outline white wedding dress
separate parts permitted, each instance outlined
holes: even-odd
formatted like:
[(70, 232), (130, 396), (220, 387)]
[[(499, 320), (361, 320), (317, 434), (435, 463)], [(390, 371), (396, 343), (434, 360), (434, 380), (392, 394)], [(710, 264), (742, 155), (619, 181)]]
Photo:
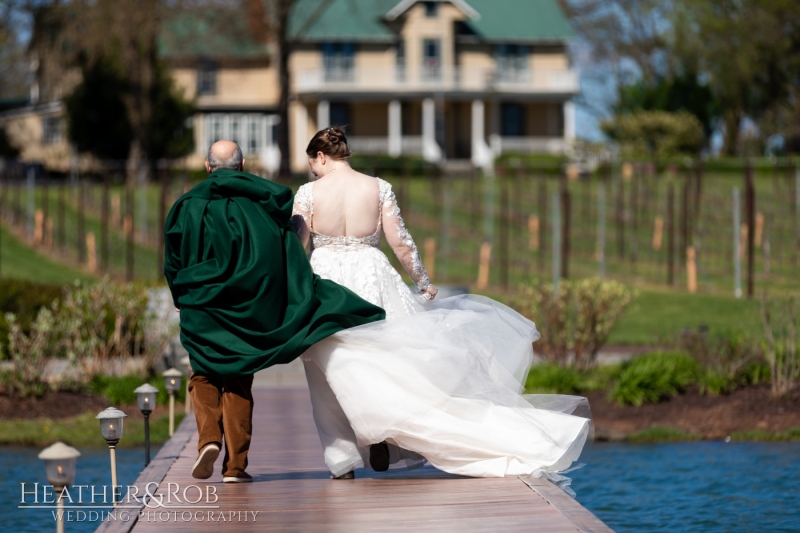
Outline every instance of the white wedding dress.
[(302, 185), (295, 197), (294, 214), (303, 217), (312, 239), (311, 264), (315, 273), (343, 285), (366, 300), (385, 309), (387, 320), (339, 332), (314, 346), (303, 355), (314, 413), (328, 468), (336, 476), (369, 464), (369, 445), (383, 441), (389, 444), (392, 467), (419, 467), (426, 461), (445, 472), (480, 477), (523, 475), (545, 476), (565, 487), (569, 480), (561, 475), (579, 456), (592, 426), (586, 398), (558, 395), (521, 395), (532, 358), (532, 343), (540, 337), (533, 323), (511, 309), (488, 298), (470, 295), (427, 301), (410, 290), (379, 248), (381, 231), (420, 290), (430, 284), (414, 243), (405, 227), (390, 183), (378, 179), (379, 198), (375, 199), (376, 230), (367, 237), (331, 237), (313, 232), (313, 183)]

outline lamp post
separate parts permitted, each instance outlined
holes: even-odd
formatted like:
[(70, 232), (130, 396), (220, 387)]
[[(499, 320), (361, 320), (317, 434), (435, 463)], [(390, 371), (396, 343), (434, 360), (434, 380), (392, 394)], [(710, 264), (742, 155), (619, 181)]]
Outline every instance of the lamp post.
[(170, 368), (162, 374), (165, 379), (165, 385), (170, 398), (169, 411), (169, 432), (170, 438), (174, 433), (174, 418), (175, 394), (180, 389), (182, 374), (178, 369)]
[(182, 370), (187, 377), (186, 387), (185, 406), (185, 413), (188, 414), (191, 410), (191, 400), (189, 392), (189, 383), (192, 372), (190, 358), (188, 355), (181, 358), (180, 362), (182, 366)]
[(144, 416), (145, 448), (145, 466), (149, 465), (150, 459), (150, 446), (149, 423), (149, 415), (155, 408), (158, 389), (150, 384), (145, 383), (134, 390), (137, 395), (137, 403), (139, 408)]
[(112, 502), (115, 507), (117, 503), (116, 498), (117, 477), (115, 448), (123, 434), (123, 419), (128, 416), (123, 412), (113, 407), (109, 407), (96, 416), (100, 421), (101, 432), (109, 447), (110, 451), (110, 456), (112, 480)]
[(64, 488), (70, 485), (74, 482), (76, 470), (76, 458), (81, 455), (79, 451), (61, 442), (58, 442), (45, 449), (37, 456), (45, 462), (46, 475), (48, 481), (53, 487), (57, 495), (57, 517), (56, 521), (57, 529), (57, 533), (64, 533), (64, 508), (62, 496)]

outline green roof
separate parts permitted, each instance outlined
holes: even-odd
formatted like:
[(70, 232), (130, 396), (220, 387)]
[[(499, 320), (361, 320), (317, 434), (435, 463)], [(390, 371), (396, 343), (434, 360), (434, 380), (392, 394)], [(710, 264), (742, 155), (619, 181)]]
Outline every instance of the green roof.
[[(291, 15), (289, 32), (290, 38), (302, 41), (347, 41), (352, 42), (375, 41), (393, 41), (396, 37), (387, 24), (385, 18), (390, 10), (399, 4), (401, 0), (298, 0)], [(466, 23), (479, 39), (490, 41), (523, 41), (527, 42), (563, 40), (572, 36), (573, 32), (555, 0), (464, 0), (467, 4), (479, 13), (479, 19), (467, 19)]]
[(173, 58), (195, 57), (200, 58), (226, 58), (249, 59), (266, 57), (270, 52), (267, 43), (261, 43), (252, 35), (244, 14), (241, 10), (225, 9), (205, 9), (203, 10), (187, 10), (166, 21), (159, 37), (159, 53), (162, 57)]
[(573, 36), (573, 32), (566, 18), (555, 0), (467, 0), (468, 4), (481, 14), (479, 20), (467, 19), (466, 24), (481, 38), (492, 41), (548, 41), (563, 40)]
[(295, 4), (290, 21), (289, 35), (292, 39), (315, 41), (393, 41), (396, 37), (385, 22), (384, 15), (400, 1), (398, 0), (300, 0)]

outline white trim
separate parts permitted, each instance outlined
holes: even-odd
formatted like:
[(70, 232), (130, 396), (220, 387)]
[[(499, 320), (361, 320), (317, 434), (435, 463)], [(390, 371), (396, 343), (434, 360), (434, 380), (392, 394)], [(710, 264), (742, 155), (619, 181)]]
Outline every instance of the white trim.
[[(390, 21), (395, 20), (409, 9), (420, 0), (402, 0), (386, 14), (385, 18)], [(462, 0), (448, 0), (470, 18), (474, 20), (478, 20), (482, 17), (475, 9), (468, 5), (466, 1)], [(441, 2), (445, 0), (437, 0)]]

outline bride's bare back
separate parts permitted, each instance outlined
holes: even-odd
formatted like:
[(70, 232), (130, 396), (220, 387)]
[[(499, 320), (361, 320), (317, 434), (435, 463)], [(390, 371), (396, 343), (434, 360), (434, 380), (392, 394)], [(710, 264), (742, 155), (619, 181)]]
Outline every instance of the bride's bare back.
[(307, 148), (310, 170), (321, 178), (300, 188), (295, 198), (293, 218), (303, 245), (307, 244), (312, 232), (327, 237), (351, 237), (361, 239), (371, 237), (382, 227), (386, 240), (414, 282), (427, 299), (433, 298), (437, 292), (436, 287), (431, 284), (413, 240), (404, 225), (396, 199), (388, 183), (353, 170), (346, 161), (350, 153), (344, 133), (340, 128), (333, 127), (317, 132)]
[(356, 237), (366, 237), (376, 233), (379, 221), (379, 202), (380, 194), (378, 181), (374, 178), (356, 171), (343, 163), (332, 172), (313, 183), (313, 215), (310, 224), (313, 231), (320, 234), (335, 237), (349, 236)]

